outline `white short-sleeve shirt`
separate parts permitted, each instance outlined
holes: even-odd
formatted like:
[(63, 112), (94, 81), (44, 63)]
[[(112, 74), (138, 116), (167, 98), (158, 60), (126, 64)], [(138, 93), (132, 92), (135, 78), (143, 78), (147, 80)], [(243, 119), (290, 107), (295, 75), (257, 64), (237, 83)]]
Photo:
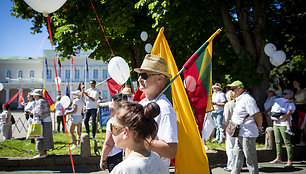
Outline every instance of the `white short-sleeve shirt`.
[[(225, 95), (222, 91), (217, 91), (219, 92), (214, 92), (212, 95), (212, 102), (215, 103), (222, 103), (227, 101)], [(213, 113), (219, 112), (223, 111), (224, 107), (224, 106), (213, 105), (214, 109)]]
[[(175, 110), (174, 110), (172, 105), (163, 93), (163, 95), (155, 102), (159, 105), (160, 109), (160, 113), (156, 118), (155, 116), (155, 121), (157, 122), (159, 127), (158, 130), (157, 136), (158, 140), (162, 140), (166, 142), (167, 143), (178, 143), (177, 126), (177, 116)], [(170, 159), (168, 158), (161, 157), (167, 167), (170, 165)], [(141, 105), (145, 106), (152, 101), (148, 101), (145, 99), (141, 101), (140, 102)]]
[(78, 98), (74, 99), (72, 105), (76, 105), (77, 107), (77, 112), (72, 114), (73, 115), (81, 115), (81, 114), (83, 107), (83, 103), (84, 103), (82, 99), (76, 99)]
[[(291, 110), (293, 114), (293, 112), (294, 112), (296, 108), (294, 103), (290, 102), (287, 102), (288, 100), (289, 99), (279, 98), (274, 102), (276, 103), (272, 106), (271, 113), (273, 108), (274, 108), (274, 111), (281, 111), (278, 113), (287, 113), (287, 111)], [(278, 121), (274, 121), (274, 125), (279, 126), (286, 126), (285, 120), (282, 120)], [(292, 117), (290, 114), (290, 122), (291, 124)], [(282, 108), (279, 108), (280, 107)]]
[(58, 116), (62, 116), (63, 114), (62, 115), (61, 102), (59, 101), (58, 100), (55, 104), (55, 115)]
[(27, 103), (27, 104), (24, 109), (24, 111), (32, 111), (34, 108), (36, 103), (33, 99), (33, 101)]
[[(255, 99), (247, 93), (243, 92), (240, 96), (236, 98), (236, 101), (235, 106), (233, 111), (232, 120), (234, 123), (240, 125), (241, 130), (240, 128), (239, 136), (252, 138), (257, 137), (258, 137), (258, 128), (256, 124), (255, 120), (253, 116), (256, 113), (260, 112), (259, 108), (257, 106)], [(242, 123), (244, 119), (249, 113), (249, 117), (245, 120), (243, 124), (240, 123)]]
[(130, 157), (126, 159), (120, 163), (112, 170), (111, 174), (169, 174), (169, 168), (163, 165), (161, 159), (157, 153), (151, 151), (151, 153), (149, 157)]
[(96, 100), (94, 101), (90, 100), (86, 95), (86, 109), (96, 109), (98, 108), (97, 103), (97, 102), (99, 98), (99, 90), (97, 88), (91, 89), (92, 88), (86, 90), (86, 91), (90, 97), (94, 98)]

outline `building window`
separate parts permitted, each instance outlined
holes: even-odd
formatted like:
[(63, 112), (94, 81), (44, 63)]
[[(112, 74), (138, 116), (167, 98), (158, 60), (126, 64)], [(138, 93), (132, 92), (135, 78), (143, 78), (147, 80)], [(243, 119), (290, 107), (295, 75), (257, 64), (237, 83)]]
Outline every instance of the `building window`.
[(6, 78), (11, 78), (11, 71), (9, 69), (6, 74)]
[(30, 78), (33, 79), (34, 77), (34, 71), (32, 71), (34, 70), (30, 71)]
[(19, 70), (21, 71), (18, 71), (18, 78), (21, 79), (23, 78), (23, 71)]
[(57, 76), (61, 78), (61, 69), (59, 69), (58, 72)]
[(84, 78), (87, 78), (88, 80), (89, 76), (89, 71), (84, 70)]
[(47, 79), (51, 79), (52, 77), (52, 70), (47, 70)]
[(75, 79), (79, 79), (80, 77), (80, 72), (81, 71), (77, 70), (75, 72)]
[(66, 70), (65, 73), (65, 78), (69, 80), (70, 80), (70, 70)]
[(93, 70), (93, 77), (94, 79), (98, 79), (98, 69), (94, 69), (96, 70)]
[(107, 79), (108, 77), (108, 71), (107, 70), (103, 70), (103, 80)]

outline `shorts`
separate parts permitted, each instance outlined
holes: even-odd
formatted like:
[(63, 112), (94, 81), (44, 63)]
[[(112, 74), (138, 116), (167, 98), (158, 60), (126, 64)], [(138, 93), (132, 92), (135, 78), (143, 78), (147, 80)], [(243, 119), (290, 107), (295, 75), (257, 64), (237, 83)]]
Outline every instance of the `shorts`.
[(279, 113), (273, 112), (271, 113), (272, 117), (274, 117), (278, 118), (283, 115), (287, 113)]
[(82, 115), (72, 115), (71, 118), (71, 123), (73, 124), (77, 124), (82, 122)]

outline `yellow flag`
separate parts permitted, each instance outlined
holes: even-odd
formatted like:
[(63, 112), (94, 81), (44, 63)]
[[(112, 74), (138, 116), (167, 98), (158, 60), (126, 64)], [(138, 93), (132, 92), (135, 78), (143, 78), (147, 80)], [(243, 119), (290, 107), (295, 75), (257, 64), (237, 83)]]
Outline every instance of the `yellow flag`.
[[(175, 160), (175, 174), (186, 174), (188, 173), (195, 174), (201, 173), (202, 174), (210, 173), (209, 168), (208, 159), (206, 154), (204, 148), (191, 107), (180, 76), (178, 76), (176, 80), (171, 84), (171, 89), (173, 104), (175, 110), (177, 115), (177, 119), (178, 139), (179, 139), (177, 153)], [(175, 62), (169, 46), (163, 32), (165, 28), (161, 28), (161, 29), (155, 41), (154, 45), (152, 49), (151, 54), (157, 55), (163, 58), (167, 61), (167, 65), (168, 71), (173, 77), (178, 73), (178, 69)]]

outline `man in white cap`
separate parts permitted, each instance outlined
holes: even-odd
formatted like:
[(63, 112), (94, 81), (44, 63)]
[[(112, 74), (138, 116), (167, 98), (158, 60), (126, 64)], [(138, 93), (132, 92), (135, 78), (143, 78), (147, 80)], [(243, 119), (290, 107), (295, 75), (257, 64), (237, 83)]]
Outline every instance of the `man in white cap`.
[(246, 158), (246, 163), (248, 167), (250, 173), (255, 174), (259, 174), (258, 166), (256, 146), (256, 139), (262, 130), (262, 115), (260, 111), (257, 106), (255, 99), (245, 91), (244, 86), (242, 82), (237, 80), (227, 86), (232, 87), (236, 101), (235, 106), (233, 110), (232, 120), (235, 124), (240, 125), (240, 129), (239, 136), (236, 138), (233, 153), (234, 151), (234, 159), (231, 174), (239, 174), (243, 166), (244, 154)]
[(212, 111), (212, 115), (214, 119), (216, 127), (216, 131), (215, 133), (216, 137), (212, 142), (218, 141), (219, 144), (223, 143), (224, 139), (222, 135), (222, 131), (223, 115), (224, 106), (227, 100), (226, 99), (225, 95), (222, 91), (221, 84), (219, 83), (214, 83), (216, 84), (212, 86), (214, 92), (212, 95), (212, 101), (213, 103), (214, 111)]
[(140, 103), (145, 106), (150, 102), (155, 101), (159, 105), (160, 109), (160, 114), (154, 119), (158, 122), (159, 127), (157, 135), (157, 139), (153, 140), (151, 144), (147, 144), (147, 148), (159, 154), (162, 159), (168, 168), (170, 164), (170, 160), (176, 156), (178, 139), (177, 132), (177, 116), (175, 111), (171, 103), (163, 93), (160, 98), (156, 98), (161, 92), (163, 88), (166, 84), (168, 78), (171, 78), (171, 76), (167, 71), (167, 64), (165, 60), (161, 57), (155, 55), (147, 54), (140, 68), (133, 69), (138, 73), (139, 77), (138, 79), (139, 85), (139, 89), (144, 92), (146, 98), (141, 101)]

